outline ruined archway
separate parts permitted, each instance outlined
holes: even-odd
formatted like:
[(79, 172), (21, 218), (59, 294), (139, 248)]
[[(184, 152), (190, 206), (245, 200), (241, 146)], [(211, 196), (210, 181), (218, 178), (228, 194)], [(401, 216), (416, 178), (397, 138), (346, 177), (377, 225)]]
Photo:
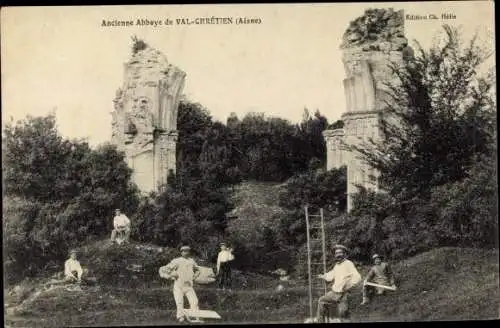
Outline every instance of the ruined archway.
[(176, 170), (177, 113), (186, 73), (169, 63), (163, 54), (140, 40), (134, 39), (134, 50), (129, 61), (124, 64), (124, 79), (122, 87), (118, 89), (114, 102), (114, 107), (112, 124), (113, 128), (112, 141), (119, 149), (125, 152), (128, 164), (134, 171), (132, 179), (143, 192), (155, 191), (162, 185), (166, 183), (168, 173)]

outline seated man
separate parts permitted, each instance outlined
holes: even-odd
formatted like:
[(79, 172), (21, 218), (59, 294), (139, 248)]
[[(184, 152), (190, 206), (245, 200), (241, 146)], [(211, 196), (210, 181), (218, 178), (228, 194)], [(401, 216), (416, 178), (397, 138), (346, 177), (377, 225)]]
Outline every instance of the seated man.
[(79, 261), (77, 259), (76, 254), (76, 250), (75, 252), (74, 250), (70, 252), (70, 258), (65, 261), (64, 277), (64, 281), (73, 283), (75, 282), (79, 283), (82, 281), (83, 271)]
[(324, 274), (318, 276), (318, 277), (327, 281), (334, 281), (330, 291), (318, 299), (317, 317), (315, 321), (321, 323), (325, 322), (327, 309), (328, 305), (335, 305), (336, 309), (336, 313), (335, 317), (337, 321), (343, 322), (347, 322), (349, 317), (348, 300), (351, 289), (357, 285), (361, 281), (361, 277), (355, 266), (351, 261), (347, 259), (347, 248), (342, 245), (337, 245), (334, 247), (335, 251), (335, 264), (332, 270)]
[(128, 242), (130, 234), (130, 222), (129, 218), (125, 215), (121, 213), (120, 209), (115, 209), (115, 215), (113, 223), (114, 228), (111, 235), (111, 241), (119, 244), (123, 241), (124, 242)]
[[(393, 277), (392, 272), (388, 263), (382, 261), (382, 257), (377, 254), (373, 254), (372, 258), (375, 264), (370, 270), (364, 281), (365, 282), (373, 282), (381, 285), (390, 286), (395, 288), (394, 278)], [(361, 305), (365, 305), (370, 301), (370, 297), (375, 294), (379, 295), (383, 294), (387, 290), (383, 288), (367, 285), (363, 285), (363, 300)]]

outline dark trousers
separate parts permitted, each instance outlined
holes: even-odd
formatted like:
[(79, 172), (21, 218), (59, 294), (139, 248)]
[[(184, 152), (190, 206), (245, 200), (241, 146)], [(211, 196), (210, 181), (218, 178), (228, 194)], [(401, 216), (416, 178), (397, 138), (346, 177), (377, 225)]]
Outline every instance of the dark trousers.
[(329, 317), (341, 319), (346, 319), (349, 317), (348, 302), (348, 292), (340, 293), (329, 291), (324, 296), (320, 297), (318, 301), (317, 316), (320, 323), (324, 323), (327, 316)]
[(378, 295), (383, 295), (385, 292), (385, 290), (381, 288), (379, 288), (372, 286), (368, 285), (364, 285), (363, 288), (363, 301), (364, 301), (368, 302), (373, 296)]
[(220, 262), (219, 277), (219, 288), (225, 288), (230, 289), (231, 287), (231, 267), (230, 262), (222, 262), (221, 264)]

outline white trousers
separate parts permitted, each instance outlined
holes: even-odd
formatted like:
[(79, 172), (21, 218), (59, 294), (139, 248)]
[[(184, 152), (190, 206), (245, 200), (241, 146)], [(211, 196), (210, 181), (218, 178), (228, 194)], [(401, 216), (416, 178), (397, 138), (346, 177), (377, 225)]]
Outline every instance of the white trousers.
[(198, 310), (198, 299), (196, 294), (192, 286), (178, 286), (174, 284), (173, 291), (174, 298), (176, 305), (177, 311), (176, 316), (177, 320), (185, 316), (183, 312), (184, 308), (184, 295), (187, 298), (191, 309)]

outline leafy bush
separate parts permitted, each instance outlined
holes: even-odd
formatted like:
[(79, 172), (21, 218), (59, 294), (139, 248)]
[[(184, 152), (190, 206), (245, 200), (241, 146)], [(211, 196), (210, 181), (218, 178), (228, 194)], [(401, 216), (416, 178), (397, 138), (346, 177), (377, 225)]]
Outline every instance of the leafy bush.
[(148, 46), (148, 44), (144, 41), (141, 39), (139, 39), (135, 36), (133, 36), (132, 39), (133, 42), (132, 47), (132, 53), (135, 54), (142, 50), (146, 49)]
[(448, 184), (434, 189), (432, 193), (432, 203), (438, 210), (438, 219), (434, 228), (441, 245), (454, 245), (478, 247), (498, 247), (498, 211), (497, 207), (498, 201), (497, 166), (494, 157), (483, 157), (477, 159), (476, 163), (469, 171), (469, 175), (461, 181)]
[(305, 242), (306, 227), (304, 207), (308, 206), (310, 210), (314, 212), (323, 207), (325, 217), (333, 217), (346, 210), (346, 192), (347, 188), (346, 167), (341, 168), (323, 172), (310, 170), (306, 173), (296, 175), (287, 181), (285, 190), (280, 196), (280, 204), (287, 212), (280, 218), (280, 238), (288, 245), (299, 245)]

